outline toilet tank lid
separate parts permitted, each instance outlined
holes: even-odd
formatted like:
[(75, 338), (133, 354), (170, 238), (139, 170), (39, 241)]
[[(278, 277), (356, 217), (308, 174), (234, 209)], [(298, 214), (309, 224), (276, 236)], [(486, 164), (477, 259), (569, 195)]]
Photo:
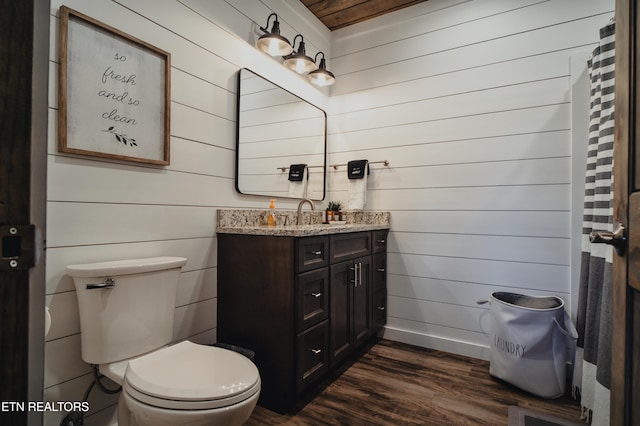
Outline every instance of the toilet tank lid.
[(187, 259), (182, 257), (151, 257), (153, 258), (131, 259), (83, 264), (70, 265), (66, 267), (67, 274), (73, 277), (95, 277), (124, 275), (156, 271), (176, 268), (180, 268), (186, 264)]

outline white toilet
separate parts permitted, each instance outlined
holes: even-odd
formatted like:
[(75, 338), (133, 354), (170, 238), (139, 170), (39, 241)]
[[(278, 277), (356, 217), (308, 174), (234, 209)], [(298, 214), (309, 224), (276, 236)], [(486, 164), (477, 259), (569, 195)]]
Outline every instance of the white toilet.
[(186, 258), (172, 257), (158, 257), (67, 266), (67, 273), (73, 278), (77, 293), (80, 316), (82, 357), (85, 362), (98, 365), (101, 373), (122, 386), (118, 409), (119, 426), (136, 425), (144, 426), (185, 425), (241, 425), (249, 418), (258, 400), (261, 383), (259, 373), (253, 362), (241, 354), (225, 349), (185, 341), (171, 346), (176, 293), (181, 268), (186, 262)]

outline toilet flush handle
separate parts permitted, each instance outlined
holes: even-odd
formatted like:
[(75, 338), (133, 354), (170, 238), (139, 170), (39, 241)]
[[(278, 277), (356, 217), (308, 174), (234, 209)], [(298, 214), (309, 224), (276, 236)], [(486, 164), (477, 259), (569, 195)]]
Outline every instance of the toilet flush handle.
[(103, 282), (94, 284), (87, 284), (86, 287), (87, 290), (94, 289), (101, 289), (110, 288), (114, 287), (115, 284), (115, 280), (111, 278), (106, 278)]

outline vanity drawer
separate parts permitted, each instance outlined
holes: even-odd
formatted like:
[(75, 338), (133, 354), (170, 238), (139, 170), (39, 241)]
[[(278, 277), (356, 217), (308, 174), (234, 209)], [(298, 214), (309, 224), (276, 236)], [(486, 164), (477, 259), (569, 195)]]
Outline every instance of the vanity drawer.
[(298, 275), (295, 289), (296, 295), (296, 331), (300, 332), (328, 318), (329, 300), (329, 275), (327, 267), (303, 273)]
[(386, 252), (387, 246), (387, 240), (388, 230), (379, 230), (375, 231), (372, 231), (372, 235), (373, 243), (372, 252), (375, 253)]
[(296, 262), (297, 272), (302, 272), (307, 271), (325, 266), (328, 264), (329, 246), (329, 240), (328, 236), (318, 236), (314, 237), (296, 238)]
[(378, 333), (386, 323), (387, 294), (386, 291), (381, 291), (374, 294), (373, 297), (373, 305), (372, 303), (373, 310), (372, 314), (373, 330), (374, 333)]
[(340, 234), (330, 235), (330, 242), (331, 264), (335, 263), (369, 254), (371, 251), (371, 232), (363, 232)]
[(373, 263), (372, 274), (372, 292), (375, 293), (386, 289), (386, 269), (387, 265), (386, 257), (386, 253), (377, 253), (372, 256)]
[(299, 393), (328, 371), (329, 353), (329, 330), (328, 321), (323, 321), (297, 336), (297, 342), (296, 390)]

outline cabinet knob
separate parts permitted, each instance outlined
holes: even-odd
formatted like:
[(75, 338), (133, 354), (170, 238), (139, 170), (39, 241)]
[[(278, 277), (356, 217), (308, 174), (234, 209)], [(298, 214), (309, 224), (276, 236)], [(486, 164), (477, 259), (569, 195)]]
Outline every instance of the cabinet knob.
[(385, 309), (385, 307), (384, 306), (380, 306), (376, 308), (379, 309), (377, 310), (384, 311)]
[(321, 353), (323, 351), (320, 349), (311, 349), (311, 352), (315, 354), (316, 355)]
[(385, 268), (377, 268), (377, 271), (380, 272), (385, 272)]
[(378, 244), (383, 244), (385, 243), (385, 239), (380, 239), (378, 240), (377, 241)]
[(323, 294), (319, 292), (320, 293), (311, 293), (311, 295), (315, 298), (317, 298), (321, 296)]
[(318, 256), (322, 255), (322, 251), (318, 250), (316, 251), (312, 251), (312, 254)]

